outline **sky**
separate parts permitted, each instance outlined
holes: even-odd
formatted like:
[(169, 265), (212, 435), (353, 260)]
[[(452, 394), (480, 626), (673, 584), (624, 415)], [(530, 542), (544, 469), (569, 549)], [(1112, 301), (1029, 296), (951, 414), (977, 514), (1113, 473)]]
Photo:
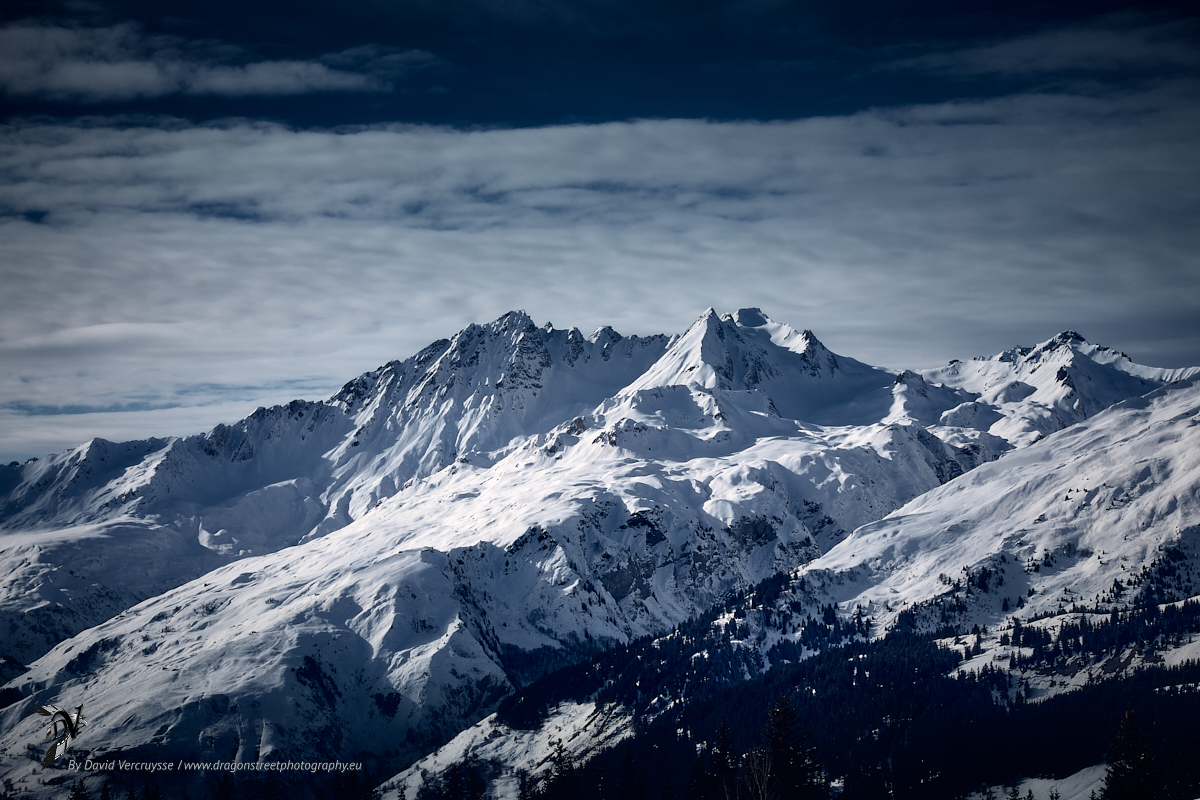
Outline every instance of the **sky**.
[(610, 325), (623, 334), (680, 333), (707, 308), (761, 307), (771, 318), (814, 333), (837, 353), (891, 369), (928, 367), (1043, 341), (1068, 328), (1154, 367), (1200, 365), (1200, 14), (1187, 4), (796, 2), (776, 0), (347, 0), (342, 3), (106, 0), (8, 1), (0, 12), (0, 462), (25, 461), (101, 436), (114, 441), (195, 433), (287, 399), (324, 399), (356, 375), (516, 308), (560, 328)]

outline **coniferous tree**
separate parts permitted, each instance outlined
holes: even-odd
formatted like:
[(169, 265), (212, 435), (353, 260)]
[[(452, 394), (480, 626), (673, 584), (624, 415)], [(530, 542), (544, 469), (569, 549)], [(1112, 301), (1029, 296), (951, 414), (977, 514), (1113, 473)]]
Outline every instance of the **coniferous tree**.
[(576, 766), (568, 750), (560, 739), (554, 739), (554, 751), (551, 756), (551, 769), (544, 788), (542, 795), (547, 800), (577, 800), (580, 784)]
[(1131, 709), (1124, 716), (1116, 738), (1110, 748), (1107, 759), (1107, 768), (1104, 780), (1103, 800), (1153, 800), (1162, 796), (1162, 784), (1159, 774), (1156, 756), (1135, 718)]
[(1167, 788), (1167, 796), (1181, 800), (1190, 800), (1200, 796), (1200, 744), (1194, 736), (1188, 740), (1182, 752), (1175, 760), (1169, 776)]
[(80, 779), (72, 782), (69, 794), (67, 800), (92, 800), (92, 796), (84, 783)]
[(801, 725), (799, 714), (787, 697), (781, 695), (770, 710), (763, 736), (763, 747), (767, 753), (772, 778), (769, 782), (772, 786), (771, 796), (793, 800), (809, 800), (824, 797), (825, 789), (823, 778), (807, 733)]
[(518, 796), (517, 800), (534, 800), (536, 794), (533, 780), (528, 772), (524, 770), (519, 770), (517, 774), (518, 782)]
[(723, 718), (718, 728), (716, 744), (713, 750), (711, 765), (716, 800), (735, 800), (736, 794), (737, 756), (733, 749), (731, 728)]
[(632, 750), (626, 750), (622, 758), (618, 776), (616, 800), (645, 800), (646, 794), (645, 783), (635, 762)]

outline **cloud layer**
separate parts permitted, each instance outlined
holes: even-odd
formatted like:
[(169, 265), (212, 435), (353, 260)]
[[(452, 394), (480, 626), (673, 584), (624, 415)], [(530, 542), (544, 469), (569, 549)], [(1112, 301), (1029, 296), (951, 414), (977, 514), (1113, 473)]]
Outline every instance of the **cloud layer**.
[(0, 129), (0, 254), (5, 289), (0, 316), (0, 458), (58, 450), (79, 439), (80, 414), (97, 423), (93, 433), (126, 436), (140, 414), (197, 430), (262, 402), (328, 395), (342, 382), (391, 358), (403, 358), (434, 339), (519, 306), (560, 326), (612, 324), (624, 333), (679, 332), (705, 307), (761, 306), (776, 319), (812, 329), (837, 351), (888, 367), (925, 366), (1029, 343), (1069, 327), (1157, 366), (1200, 362), (1199, 233), (1198, 86), (1186, 81), (1100, 97), (1041, 95), (951, 103), (770, 124), (662, 120), (517, 130), (463, 131), (412, 125), (308, 132), (253, 121), (203, 127), (167, 119), (133, 127), (97, 120), (68, 124), (20, 123)]
[(326, 92), (387, 92), (409, 71), (436, 62), (435, 56), (421, 51), (366, 45), (308, 60), (257, 60), (238, 48), (216, 41), (188, 41), (177, 37), (149, 36), (134, 22), (96, 28), (18, 22), (0, 29), (0, 92), (13, 96), (88, 103), (154, 98), (175, 94), (231, 97), (299, 95)]

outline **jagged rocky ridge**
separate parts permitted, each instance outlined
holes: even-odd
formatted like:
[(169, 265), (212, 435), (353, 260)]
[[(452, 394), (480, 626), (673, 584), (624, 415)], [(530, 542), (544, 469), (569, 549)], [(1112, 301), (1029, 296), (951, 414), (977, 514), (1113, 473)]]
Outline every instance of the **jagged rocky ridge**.
[[(10, 754), (27, 735), (29, 705), (87, 696), (97, 751), (256, 760), (290, 756), (368, 758), (379, 768), (403, 765), (487, 713), (507, 691), (554, 663), (636, 636), (664, 631), (738, 589), (821, 556), (853, 530), (988, 461), (1088, 417), (1114, 400), (1135, 396), (1192, 373), (1145, 368), (1071, 334), (992, 358), (896, 375), (832, 353), (809, 332), (797, 332), (751, 308), (723, 317), (709, 310), (682, 336), (644, 338), (539, 328), (523, 313), (510, 314), (356, 379), (326, 403), (292, 402), (196, 437), (114, 445), (96, 440), (79, 449), (6, 471), (1, 528), (10, 574), (3, 603), (7, 655), (28, 662), (71, 633), (95, 626), (54, 647), (9, 685), (27, 697), (4, 711)], [(118, 581), (104, 566), (150, 546), (172, 553), (132, 581)], [(133, 680), (141, 687), (136, 701), (121, 689)]]

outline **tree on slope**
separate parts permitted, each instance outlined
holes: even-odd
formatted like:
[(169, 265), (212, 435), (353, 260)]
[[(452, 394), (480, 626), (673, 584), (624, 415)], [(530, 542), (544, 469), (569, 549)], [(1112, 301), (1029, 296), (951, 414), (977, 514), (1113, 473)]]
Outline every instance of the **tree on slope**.
[(1110, 748), (1107, 759), (1107, 768), (1104, 780), (1103, 800), (1153, 800), (1162, 796), (1162, 788), (1156, 756), (1131, 709), (1124, 716), (1116, 738)]
[(786, 696), (780, 696), (770, 710), (760, 746), (747, 755), (744, 770), (744, 779), (754, 797), (764, 800), (816, 800), (825, 796), (825, 784), (812, 747), (808, 742), (808, 735), (801, 725), (798, 712)]
[(645, 782), (635, 762), (632, 750), (627, 750), (622, 758), (618, 775), (616, 796), (617, 800), (645, 800), (646, 796)]
[(712, 777), (716, 800), (733, 800), (736, 796), (736, 773), (737, 755), (734, 751), (732, 743), (732, 733), (727, 721), (723, 719), (718, 728), (716, 744), (713, 750), (711, 762)]
[(553, 743), (553, 751), (550, 758), (551, 768), (544, 785), (541, 796), (547, 800), (576, 800), (581, 786), (578, 770), (570, 753), (560, 739), (555, 739)]

